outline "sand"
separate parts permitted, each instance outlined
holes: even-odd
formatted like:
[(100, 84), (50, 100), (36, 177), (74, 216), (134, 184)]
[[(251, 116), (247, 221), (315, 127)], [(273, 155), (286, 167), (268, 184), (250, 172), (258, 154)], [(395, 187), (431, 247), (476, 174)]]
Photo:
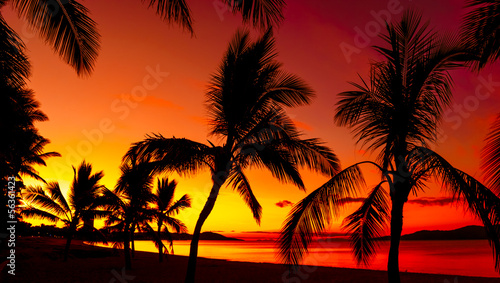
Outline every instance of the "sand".
[[(124, 268), (124, 259), (121, 252), (109, 249), (85, 245), (80, 241), (74, 241), (71, 248), (70, 257), (67, 262), (63, 262), (62, 257), (65, 239), (43, 238), (18, 238), (17, 243), (15, 276), (7, 274), (8, 267), (3, 263), (0, 268), (4, 267), (0, 277), (0, 282), (77, 282), (134, 283), (145, 282), (149, 283), (158, 282), (183, 282), (187, 266), (187, 257), (170, 255), (166, 261), (159, 263), (157, 253), (137, 252), (132, 262), (134, 268), (128, 272)], [(222, 260), (199, 258), (197, 270), (197, 282), (215, 282), (219, 283), (230, 282), (281, 282), (288, 283), (345, 282), (386, 282), (387, 278), (385, 271), (378, 271), (357, 269), (302, 266), (299, 274), (291, 275), (286, 267), (278, 264), (262, 263), (235, 262)], [(410, 283), (418, 282), (461, 283), (475, 283), (500, 282), (500, 279), (456, 276), (407, 273), (402, 273), (402, 282)]]

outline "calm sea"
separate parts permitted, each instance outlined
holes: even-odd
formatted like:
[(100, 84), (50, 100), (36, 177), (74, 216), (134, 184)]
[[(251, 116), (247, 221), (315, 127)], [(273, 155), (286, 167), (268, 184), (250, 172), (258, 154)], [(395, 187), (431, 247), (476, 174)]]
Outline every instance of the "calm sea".
[[(499, 273), (495, 272), (492, 251), (486, 240), (460, 240), (458, 241), (402, 241), (400, 248), (400, 270), (410, 272), (490, 277), (500, 277)], [(276, 244), (272, 241), (200, 241), (199, 250), (199, 256), (203, 257), (236, 261), (279, 263), (276, 257)], [(353, 259), (348, 241), (330, 241), (316, 244), (310, 249), (310, 253), (304, 260), (304, 264), (323, 266), (373, 269), (378, 270), (386, 270), (389, 242), (382, 242), (378, 254), (368, 267), (357, 266)], [(174, 251), (176, 255), (188, 255), (190, 241), (180, 241), (174, 241)], [(158, 252), (153, 243), (149, 241), (136, 241), (136, 250)]]

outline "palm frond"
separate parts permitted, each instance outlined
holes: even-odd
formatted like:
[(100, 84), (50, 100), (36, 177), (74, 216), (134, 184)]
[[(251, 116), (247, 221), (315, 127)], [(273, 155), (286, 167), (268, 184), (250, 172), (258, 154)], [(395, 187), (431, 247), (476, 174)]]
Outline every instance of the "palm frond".
[(233, 12), (241, 12), (244, 22), (251, 22), (255, 26), (263, 28), (263, 29), (279, 25), (284, 18), (283, 14), (283, 10), (285, 6), (285, 1), (281, 0), (223, 0), (223, 2), (227, 4)]
[(47, 221), (54, 223), (56, 223), (60, 220), (62, 220), (60, 216), (52, 214), (52, 213), (34, 208), (25, 208), (19, 213), (23, 216), (28, 218), (40, 220)]
[(0, 70), (0, 81), (4, 84), (16, 88), (24, 87), (30, 74), (30, 64), (27, 57), (24, 52), (25, 46), (19, 37), (7, 24), (2, 16), (0, 14), (0, 63), (1, 61)]
[(246, 177), (239, 166), (236, 166), (232, 173), (228, 179), (228, 183), (232, 185), (233, 189), (237, 191), (251, 210), (254, 218), (259, 226), (262, 215), (262, 208), (260, 204), (253, 193), (247, 178)]
[(486, 143), (482, 151), (482, 161), (481, 168), (483, 171), (486, 178), (486, 182), (489, 187), (498, 195), (500, 194), (500, 114), (496, 120), (491, 127), (488, 135), (486, 139)]
[[(71, 220), (72, 216), (71, 211), (66, 209), (64, 205), (66, 202), (63, 197), (58, 184), (56, 183), (49, 183), (46, 189), (47, 193), (43, 188), (39, 187), (35, 187), (29, 186), (23, 193), (23, 198), (28, 205), (33, 208), (42, 211), (55, 215), (62, 219)], [(60, 197), (61, 198), (65, 201), (61, 201)]]
[(183, 195), (183, 196), (170, 206), (166, 212), (166, 215), (173, 215), (178, 214), (180, 210), (191, 207), (191, 199), (188, 194)]
[(20, 16), (25, 17), (30, 25), (37, 30), (47, 43), (49, 43), (65, 62), (72, 66), (76, 70), (79, 75), (88, 75), (92, 72), (97, 57), (100, 44), (100, 35), (97, 29), (96, 23), (90, 18), (88, 9), (75, 0), (67, 1), (56, 0), (54, 1), (45, 1), (32, 0), (28, 1), (20, 0), (12, 0), (13, 7), (17, 10)]
[(161, 135), (157, 134), (152, 136), (147, 136), (145, 140), (133, 144), (125, 156), (123, 161), (130, 161), (135, 159), (140, 160), (151, 160), (151, 164), (156, 167), (156, 173), (165, 172), (176, 172), (183, 176), (187, 174), (194, 174), (209, 167), (210, 161), (207, 155), (209, 147), (203, 144), (186, 139), (169, 138), (165, 138)]
[(461, 29), (462, 40), (462, 44), (469, 49), (471, 53), (479, 55), (480, 57), (474, 64), (474, 68), (479, 69), (483, 67), (489, 62), (496, 61), (500, 55), (500, 42), (499, 38), (500, 26), (500, 3), (495, 0), (467, 0), (467, 7), (472, 9), (464, 16), (462, 28)]
[(357, 164), (343, 170), (338, 173), (326, 183), (311, 193), (293, 207), (283, 225), (279, 239), (279, 259), (286, 264), (295, 265), (299, 264), (304, 254), (308, 252), (308, 247), (314, 237), (319, 235), (326, 227), (330, 223), (332, 216), (337, 217), (344, 204), (343, 199), (350, 196), (356, 196), (356, 192), (365, 181)]
[(344, 219), (342, 226), (342, 228), (350, 233), (351, 246), (352, 246), (355, 259), (358, 264), (364, 264), (366, 267), (377, 251), (379, 238), (387, 226), (390, 218), (389, 208), (388, 206), (389, 200), (386, 192), (382, 186), (385, 181), (383, 181), (376, 186), (365, 200), (360, 208)]
[(495, 269), (500, 272), (500, 198), (490, 190), (478, 181), (466, 173), (455, 168), (442, 157), (430, 149), (422, 148), (421, 153), (422, 162), (434, 176), (438, 177), (442, 180), (445, 190), (451, 194), (455, 202), (462, 204), (466, 210), (483, 222), (490, 244), (492, 247), (495, 260)]
[(166, 217), (165, 220), (165, 224), (167, 225), (176, 231), (176, 233), (187, 233), (188, 231), (187, 227), (183, 222), (178, 219), (170, 217)]
[[(183, 28), (187, 30), (192, 34), (194, 34), (193, 25), (191, 16), (191, 12), (187, 4), (184, 0), (149, 0), (149, 7), (154, 8), (157, 14), (165, 21), (169, 23), (175, 22), (180, 24)], [(142, 2), (146, 2), (146, 0), (142, 0)]]

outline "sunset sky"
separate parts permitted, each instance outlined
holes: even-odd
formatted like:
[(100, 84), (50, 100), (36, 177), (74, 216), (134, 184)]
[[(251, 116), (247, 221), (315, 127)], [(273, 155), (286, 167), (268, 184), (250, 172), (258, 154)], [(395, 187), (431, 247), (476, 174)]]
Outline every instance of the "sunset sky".
[[(29, 82), (50, 121), (37, 124), (42, 134), (52, 142), (45, 150), (60, 152), (62, 157), (49, 159), (47, 168), (39, 168), (41, 176), (50, 181), (59, 181), (63, 188), (67, 188), (73, 176), (72, 166), (76, 166), (84, 159), (106, 174), (102, 182), (109, 188), (113, 188), (118, 178), (121, 159), (131, 144), (144, 138), (146, 134), (160, 133), (166, 137), (183, 137), (201, 142), (214, 141), (208, 134), (204, 104), (207, 82), (218, 66), (229, 42), (238, 27), (242, 26), (240, 15), (232, 15), (217, 1), (189, 1), (194, 21), (194, 37), (176, 25), (169, 26), (138, 0), (109, 0), (105, 1), (82, 1), (98, 24), (102, 38), (100, 54), (93, 74), (87, 78), (78, 77), (73, 69), (67, 65), (7, 6), (2, 12), (6, 20), (20, 35), (27, 46), (32, 65), (32, 75)], [(275, 33), (279, 61), (284, 63), (284, 69), (301, 77), (316, 91), (317, 96), (311, 105), (287, 110), (306, 137), (320, 137), (339, 156), (343, 167), (377, 156), (356, 145), (349, 129), (337, 127), (332, 120), (338, 93), (353, 89), (347, 81), (359, 81), (358, 74), (367, 79), (369, 63), (378, 57), (369, 46), (382, 43), (376, 33), (383, 31), (382, 18), (399, 19), (403, 10), (412, 7), (417, 8), (441, 34), (458, 31), (465, 1), (440, 0), (362, 1), (309, 1), (287, 0), (284, 22)], [(500, 68), (499, 64), (485, 68), (480, 74), (464, 70), (452, 72), (455, 81), (454, 104), (445, 114), (442, 126), (443, 137), (434, 149), (457, 167), (480, 179), (479, 156), (485, 135), (500, 105)], [(251, 212), (237, 193), (228, 188), (222, 190), (214, 209), (204, 226), (204, 231), (278, 231), (290, 208), (290, 204), (300, 201), (307, 194), (292, 185), (281, 184), (266, 171), (252, 170), (247, 173), (253, 189), (263, 208), (263, 218), (260, 226), (253, 220)], [(423, 229), (451, 229), (479, 223), (463, 213), (463, 209), (450, 205), (448, 197), (440, 191), (439, 185), (431, 185), (426, 194), (411, 197), (404, 211), (404, 234)], [(172, 175), (179, 182), (177, 198), (186, 193), (192, 197), (193, 208), (183, 211), (180, 216), (192, 233), (198, 215), (206, 200), (211, 184), (209, 171), (189, 178)], [(327, 181), (327, 177), (302, 171), (308, 193)], [(338, 231), (342, 217), (331, 226), (331, 231)], [(360, 204), (355, 202), (345, 210), (345, 216)], [(376, 183), (376, 176), (370, 176), (368, 188)], [(367, 167), (365, 172), (369, 175), (371, 168)]]

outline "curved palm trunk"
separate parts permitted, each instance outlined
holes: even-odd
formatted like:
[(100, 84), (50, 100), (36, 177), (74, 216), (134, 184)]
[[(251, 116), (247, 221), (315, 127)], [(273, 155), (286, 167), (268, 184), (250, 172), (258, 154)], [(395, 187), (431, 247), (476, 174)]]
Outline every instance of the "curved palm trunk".
[(212, 189), (205, 205), (201, 212), (196, 224), (191, 243), (190, 248), (190, 252), (187, 271), (185, 283), (194, 283), (195, 277), (196, 267), (198, 248), (198, 244), (202, 226), (208, 217), (212, 210), (216, 201), (219, 191), (223, 183), (223, 181), (219, 182), (214, 182)]
[(400, 200), (396, 198), (392, 200), (391, 221), (391, 238), (389, 254), (388, 261), (388, 283), (400, 283), (399, 264), (399, 248), (402, 230), (403, 224), (403, 212), (404, 202)]

